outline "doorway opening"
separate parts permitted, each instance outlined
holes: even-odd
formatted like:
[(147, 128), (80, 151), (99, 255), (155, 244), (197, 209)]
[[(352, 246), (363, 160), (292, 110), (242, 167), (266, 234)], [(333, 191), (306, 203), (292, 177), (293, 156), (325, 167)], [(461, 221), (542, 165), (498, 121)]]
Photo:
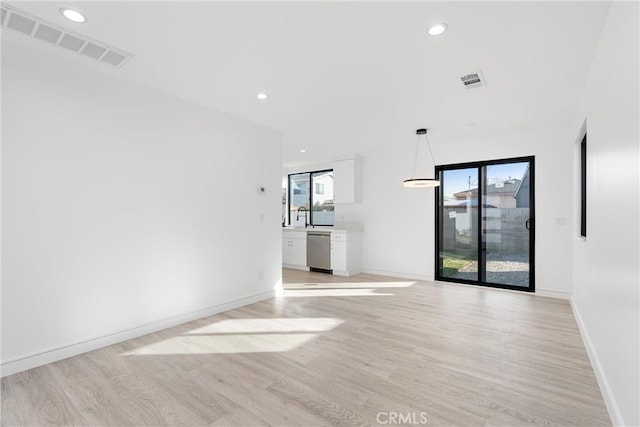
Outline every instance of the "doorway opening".
[(442, 183), (436, 192), (436, 280), (464, 283), (533, 292), (535, 288), (535, 268), (534, 239), (535, 235), (534, 166), (534, 156), (440, 166), (436, 166), (436, 174)]

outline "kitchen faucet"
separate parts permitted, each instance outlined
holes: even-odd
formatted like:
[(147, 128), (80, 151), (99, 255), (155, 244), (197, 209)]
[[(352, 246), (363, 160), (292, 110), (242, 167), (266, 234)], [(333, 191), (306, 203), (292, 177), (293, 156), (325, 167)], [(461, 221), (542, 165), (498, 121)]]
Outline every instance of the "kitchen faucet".
[(299, 221), (299, 215), (301, 210), (305, 211), (304, 212), (305, 220), (305, 228), (307, 228), (309, 224), (308, 225), (308, 220), (307, 216), (308, 212), (308, 209), (303, 206), (297, 209), (296, 221)]

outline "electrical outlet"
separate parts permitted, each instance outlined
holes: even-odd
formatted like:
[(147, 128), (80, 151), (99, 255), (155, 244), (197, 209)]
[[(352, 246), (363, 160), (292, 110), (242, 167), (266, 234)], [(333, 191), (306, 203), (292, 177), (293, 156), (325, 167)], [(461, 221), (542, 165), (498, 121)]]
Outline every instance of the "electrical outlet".
[(264, 276), (263, 272), (261, 270), (258, 274), (258, 278), (259, 280), (263, 280)]

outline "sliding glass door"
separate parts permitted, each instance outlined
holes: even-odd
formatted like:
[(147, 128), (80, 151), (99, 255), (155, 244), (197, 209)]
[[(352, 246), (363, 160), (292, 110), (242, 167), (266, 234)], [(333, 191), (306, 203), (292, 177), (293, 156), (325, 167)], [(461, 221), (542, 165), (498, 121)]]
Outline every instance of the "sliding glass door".
[(436, 279), (440, 280), (530, 291), (535, 290), (534, 275), (534, 157), (519, 158), (441, 166), (435, 169), (442, 182), (436, 193)]

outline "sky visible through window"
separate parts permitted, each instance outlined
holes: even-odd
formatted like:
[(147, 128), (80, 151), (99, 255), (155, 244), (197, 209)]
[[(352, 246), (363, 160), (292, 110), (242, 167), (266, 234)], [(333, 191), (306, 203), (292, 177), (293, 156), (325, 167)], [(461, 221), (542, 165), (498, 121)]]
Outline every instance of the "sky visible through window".
[[(467, 169), (449, 170), (445, 171), (445, 178), (443, 191), (446, 197), (453, 197), (453, 194), (462, 191), (466, 191), (470, 189), (477, 188), (478, 182), (477, 169)], [(489, 184), (493, 184), (498, 179), (500, 180), (517, 179), (521, 180), (526, 170), (527, 162), (512, 163), (487, 166), (487, 173), (489, 180)]]

